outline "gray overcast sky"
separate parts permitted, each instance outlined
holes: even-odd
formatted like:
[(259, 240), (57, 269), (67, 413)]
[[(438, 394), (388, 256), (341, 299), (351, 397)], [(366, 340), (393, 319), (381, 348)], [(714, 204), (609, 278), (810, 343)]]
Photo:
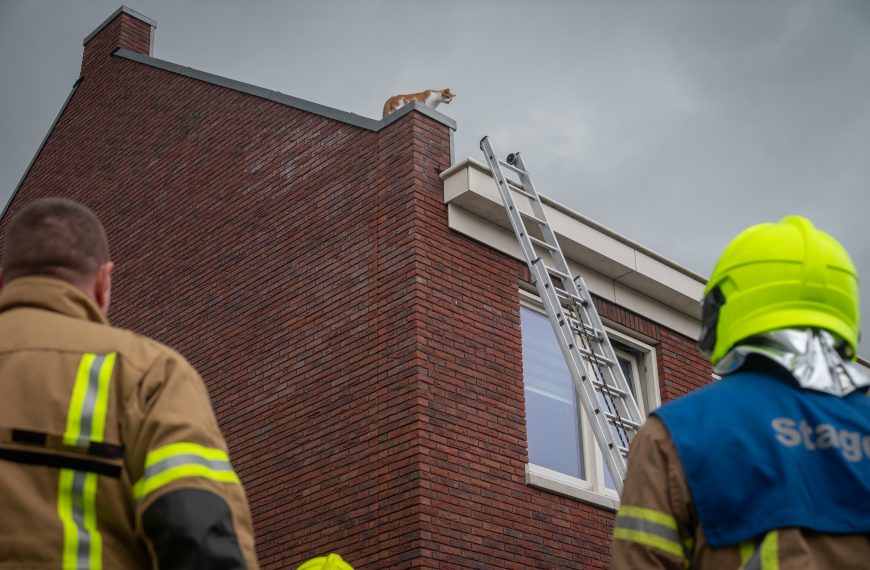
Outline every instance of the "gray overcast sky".
[[(377, 119), (389, 95), (449, 86), (458, 95), (452, 104), (438, 109), (457, 121), (456, 157), (482, 160), (477, 141), (488, 133), (501, 153), (522, 149), (539, 191), (706, 276), (723, 248), (744, 227), (792, 213), (803, 214), (847, 246), (863, 278), (863, 321), (870, 327), (870, 248), (867, 229), (870, 187), (870, 3), (866, 0), (591, 1), (383, 0), (254, 1), (130, 0), (128, 6), (157, 21), (155, 57)], [(121, 5), (113, 0), (0, 0), (0, 200), (6, 204), (79, 74), (83, 38)], [(861, 355), (870, 356), (870, 331), (861, 344)]]

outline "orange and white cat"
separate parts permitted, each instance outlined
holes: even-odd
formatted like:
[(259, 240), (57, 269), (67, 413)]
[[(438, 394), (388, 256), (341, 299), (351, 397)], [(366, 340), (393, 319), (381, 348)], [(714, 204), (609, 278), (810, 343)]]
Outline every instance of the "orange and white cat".
[(386, 102), (383, 109), (383, 118), (405, 105), (413, 101), (417, 101), (434, 109), (441, 103), (449, 104), (455, 95), (447, 88), (442, 90), (428, 90), (417, 93), (398, 95), (389, 98)]

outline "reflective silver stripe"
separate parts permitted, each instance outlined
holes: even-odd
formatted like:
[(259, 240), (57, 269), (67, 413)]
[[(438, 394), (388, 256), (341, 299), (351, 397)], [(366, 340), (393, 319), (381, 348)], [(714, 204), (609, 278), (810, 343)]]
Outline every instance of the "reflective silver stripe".
[(640, 518), (618, 515), (616, 518), (615, 527), (622, 528), (642, 532), (653, 535), (682, 546), (682, 540), (677, 530), (664, 525)]
[(76, 554), (77, 564), (77, 568), (90, 568), (90, 535), (85, 526), (85, 508), (84, 489), (85, 485), (86, 473), (81, 471), (72, 471), (71, 501), (71, 512), (72, 518), (76, 525), (78, 538), (78, 546)]
[(779, 562), (778, 531), (774, 530), (767, 533), (762, 537), (755, 540), (755, 549), (752, 555), (741, 568), (740, 570), (778, 570), (779, 566)]
[(95, 498), (98, 483), (96, 474), (68, 469), (59, 470), (58, 513), (63, 529), (63, 557), (62, 568), (67, 569), (79, 569), (102, 570), (102, 538), (97, 528)]
[(173, 468), (182, 466), (199, 465), (206, 467), (214, 471), (228, 471), (232, 473), (233, 469), (229, 461), (223, 460), (211, 460), (195, 454), (181, 454), (171, 456), (151, 465), (145, 469), (144, 479), (148, 479), (162, 472)]
[(82, 406), (79, 442), (84, 445), (89, 444), (93, 427), (93, 421), (99, 389), (99, 378), (102, 366), (107, 355), (101, 354), (96, 354), (89, 370), (89, 376), (87, 389)]
[(746, 563), (743, 567), (743, 570), (761, 570), (761, 552), (760, 548), (757, 548), (751, 557)]
[[(102, 570), (102, 537), (98, 528), (96, 509), (96, 496), (98, 481), (96, 473), (65, 468), (59, 470), (58, 513), (63, 529), (63, 568), (86, 568), (94, 570)], [(111, 376), (116, 357), (116, 353), (102, 354), (85, 353), (82, 357), (76, 374), (67, 415), (66, 428), (63, 437), (64, 445), (86, 447), (95, 442), (100, 443), (104, 442)]]

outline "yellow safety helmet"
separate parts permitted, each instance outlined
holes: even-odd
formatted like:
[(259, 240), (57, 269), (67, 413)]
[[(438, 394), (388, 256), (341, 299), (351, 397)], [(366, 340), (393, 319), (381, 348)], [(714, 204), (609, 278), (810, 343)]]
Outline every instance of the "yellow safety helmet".
[(816, 327), (833, 332), (844, 342), (840, 348), (845, 358), (856, 359), (860, 325), (858, 279), (856, 269), (846, 250), (834, 238), (815, 228), (809, 220), (799, 216), (787, 216), (777, 224), (767, 223), (750, 227), (737, 236), (725, 250), (716, 265), (704, 293), (701, 336), (697, 345), (715, 366), (739, 341), (757, 334), (784, 328)]
[(342, 559), (340, 555), (332, 553), (327, 556), (314, 558), (307, 561), (300, 565), (296, 570), (353, 570), (352, 566), (351, 566)]

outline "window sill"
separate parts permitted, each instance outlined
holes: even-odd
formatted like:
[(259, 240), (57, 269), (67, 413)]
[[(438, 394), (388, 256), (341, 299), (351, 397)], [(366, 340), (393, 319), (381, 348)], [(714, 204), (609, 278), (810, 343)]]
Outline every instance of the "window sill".
[(566, 476), (538, 466), (533, 464), (526, 464), (526, 484), (532, 487), (576, 500), (615, 512), (619, 509), (619, 499), (594, 491), (581, 480)]

